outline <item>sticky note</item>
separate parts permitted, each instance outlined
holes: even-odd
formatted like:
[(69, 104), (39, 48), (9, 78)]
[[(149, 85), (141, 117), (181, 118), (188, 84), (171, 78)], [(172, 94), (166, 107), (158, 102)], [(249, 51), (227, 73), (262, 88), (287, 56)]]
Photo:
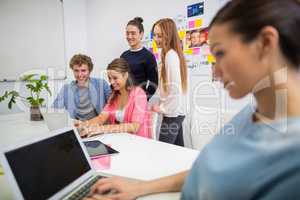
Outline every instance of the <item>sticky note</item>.
[(150, 37), (151, 41), (153, 38), (153, 33), (154, 32), (150, 31)]
[(193, 55), (193, 49), (187, 49), (186, 51), (185, 49), (185, 54), (189, 55)]
[(158, 53), (154, 53), (155, 58), (158, 60), (159, 58), (159, 54)]
[(199, 55), (200, 53), (200, 48), (193, 48), (193, 55)]
[(154, 39), (152, 43), (153, 53), (157, 53), (158, 51), (156, 41), (155, 43)]
[(193, 20), (191, 21), (189, 21), (188, 24), (189, 29), (196, 27), (195, 26), (195, 21)]
[(95, 170), (103, 170), (110, 169), (111, 165), (111, 159), (110, 155), (106, 155), (108, 156), (104, 156), (97, 158), (91, 160), (92, 165)]
[(184, 31), (178, 31), (178, 33), (180, 40), (183, 40), (185, 38), (186, 32)]
[(215, 62), (215, 59), (213, 55), (209, 54), (207, 57), (208, 63), (210, 63), (210, 64)]
[(196, 19), (195, 22), (195, 28), (198, 28), (202, 26), (202, 21), (203, 23), (202, 19)]
[(207, 55), (211, 54), (209, 46), (207, 46), (204, 51), (205, 53), (205, 55)]

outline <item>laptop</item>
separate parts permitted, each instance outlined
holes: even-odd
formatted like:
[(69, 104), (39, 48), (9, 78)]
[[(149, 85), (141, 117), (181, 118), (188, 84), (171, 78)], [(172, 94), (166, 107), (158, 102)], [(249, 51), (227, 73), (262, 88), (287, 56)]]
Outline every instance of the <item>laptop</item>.
[(77, 132), (71, 128), (64, 128), (52, 132), (46, 136), (29, 140), (16, 145), (2, 147), (0, 153), (0, 158), (6, 177), (10, 184), (16, 199), (48, 199), (52, 200), (63, 199), (70, 199), (74, 200), (83, 198), (89, 191), (90, 186), (94, 184), (99, 179), (105, 177), (98, 174), (92, 169), (89, 156)]
[(63, 110), (64, 111), (54, 112), (50, 112), (44, 113), (42, 114), (46, 124), (49, 130), (52, 131), (66, 127), (72, 127), (73, 125), (73, 121), (70, 117), (67, 111)]

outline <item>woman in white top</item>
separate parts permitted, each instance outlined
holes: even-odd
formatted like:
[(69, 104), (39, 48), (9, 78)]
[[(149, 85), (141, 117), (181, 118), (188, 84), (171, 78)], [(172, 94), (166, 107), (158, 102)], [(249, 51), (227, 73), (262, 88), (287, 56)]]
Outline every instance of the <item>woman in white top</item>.
[(159, 140), (165, 142), (182, 146), (184, 146), (182, 126), (182, 123), (185, 117), (185, 103), (187, 87), (187, 68), (182, 50), (180, 45), (180, 41), (175, 23), (172, 19), (166, 18), (157, 21), (153, 26), (152, 30), (155, 41), (158, 47), (162, 49), (161, 54), (161, 63), (158, 94), (160, 99), (159, 105), (154, 105), (151, 109), (155, 112), (162, 113), (163, 118), (160, 130)]

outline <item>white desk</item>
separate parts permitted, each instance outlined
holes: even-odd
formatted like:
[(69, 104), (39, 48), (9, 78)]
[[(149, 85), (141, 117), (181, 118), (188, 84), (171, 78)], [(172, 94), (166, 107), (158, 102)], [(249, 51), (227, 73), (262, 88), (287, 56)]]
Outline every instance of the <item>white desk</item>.
[[(121, 133), (117, 134), (106, 134), (95, 137), (106, 144), (112, 144), (110, 145), (121, 153), (111, 156), (110, 164), (110, 168), (100, 171), (105, 173), (139, 179), (148, 180), (173, 174), (177, 172), (189, 169), (196, 158), (198, 151), (164, 143), (129, 134)], [(0, 128), (1, 132), (0, 139), (0, 145), (19, 141), (29, 137), (33, 137), (40, 134), (44, 134), (48, 132), (48, 128), (44, 122), (35, 122), (29, 121), (28, 114), (20, 113), (21, 114), (4, 115), (0, 115)], [(9, 186), (2, 174), (0, 177), (0, 199), (12, 199), (12, 195)], [(152, 195), (138, 199), (142, 200), (168, 200), (179, 199), (179, 193), (168, 193), (164, 194)]]

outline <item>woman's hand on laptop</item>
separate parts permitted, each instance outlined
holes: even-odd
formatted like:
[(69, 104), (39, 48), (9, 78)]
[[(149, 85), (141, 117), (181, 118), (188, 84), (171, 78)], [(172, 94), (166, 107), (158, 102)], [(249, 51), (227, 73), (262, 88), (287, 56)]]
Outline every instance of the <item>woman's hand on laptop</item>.
[(133, 180), (134, 179), (129, 179), (118, 177), (113, 177), (111, 178), (103, 178), (97, 181), (91, 189), (90, 195), (84, 200), (104, 200), (108, 199), (115, 200), (133, 200), (142, 195), (143, 195), (143, 181)]
[(79, 133), (81, 137), (89, 137), (97, 135), (102, 134), (104, 130), (103, 131), (103, 126), (101, 125), (85, 125), (87, 126), (82, 126), (80, 130), (79, 128)]

